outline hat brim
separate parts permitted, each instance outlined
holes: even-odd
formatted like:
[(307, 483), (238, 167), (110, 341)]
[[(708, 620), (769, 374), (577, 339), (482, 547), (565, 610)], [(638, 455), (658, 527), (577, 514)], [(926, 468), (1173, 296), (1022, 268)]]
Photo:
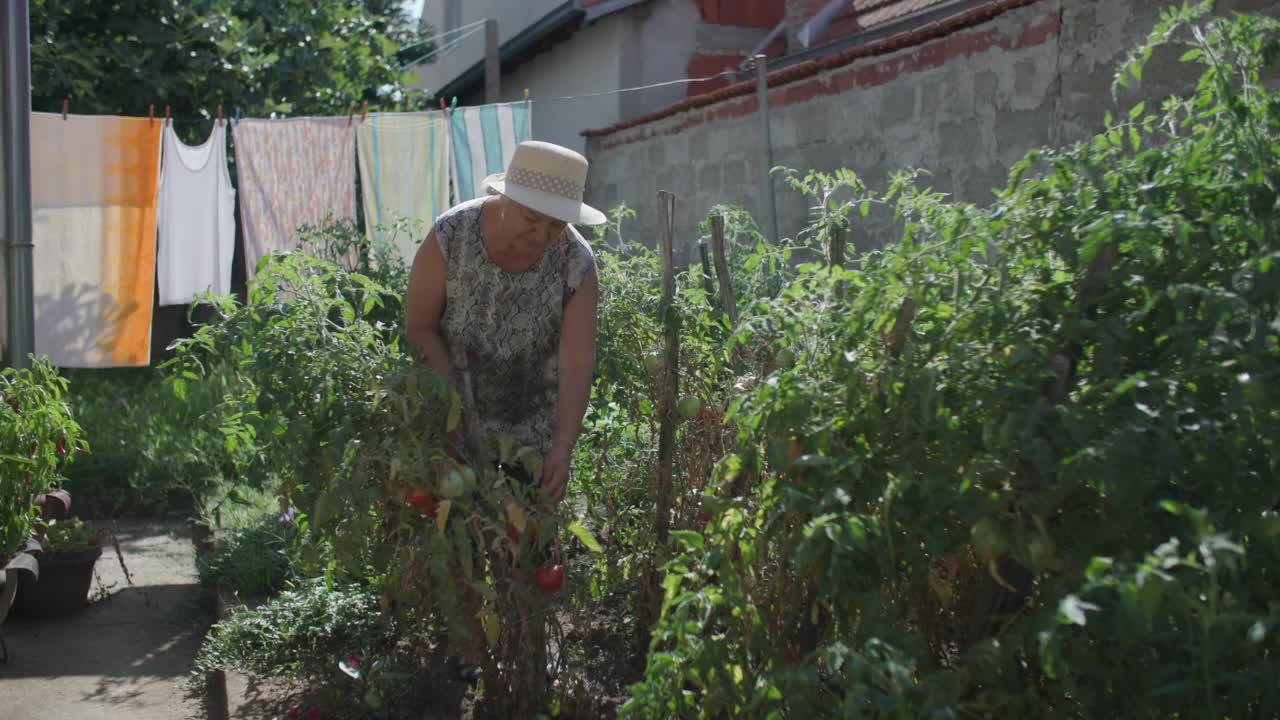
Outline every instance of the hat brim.
[(607, 220), (604, 213), (584, 203), (554, 194), (513, 185), (508, 187), (504, 180), (499, 179), (485, 184), (489, 188), (529, 208), (561, 221), (578, 225), (595, 226), (604, 224)]

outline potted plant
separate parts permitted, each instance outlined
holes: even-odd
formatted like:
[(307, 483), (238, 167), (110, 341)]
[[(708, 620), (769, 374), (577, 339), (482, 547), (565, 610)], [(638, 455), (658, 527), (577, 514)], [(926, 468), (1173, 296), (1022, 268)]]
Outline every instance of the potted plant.
[(17, 594), (15, 609), (22, 614), (45, 616), (65, 614), (83, 607), (86, 603), (92, 582), (94, 566), (102, 553), (101, 533), (94, 525), (79, 518), (71, 518), (61, 521), (51, 521), (45, 526), (37, 557), (39, 565), (39, 576), (25, 575), (21, 577)]
[[(45, 495), (57, 479), (59, 470), (75, 453), (88, 451), (65, 398), (68, 383), (46, 359), (39, 359), (28, 369), (5, 368), (0, 371), (0, 624), (4, 621), (21, 585), (19, 576), (34, 580), (38, 572), (36, 556), (39, 546), (33, 539), (33, 528), (43, 512), (56, 517), (59, 505), (65, 510), (70, 500), (64, 493)], [(45, 507), (36, 506), (36, 498), (44, 496), (49, 501)], [(0, 661), (8, 659), (0, 638)]]

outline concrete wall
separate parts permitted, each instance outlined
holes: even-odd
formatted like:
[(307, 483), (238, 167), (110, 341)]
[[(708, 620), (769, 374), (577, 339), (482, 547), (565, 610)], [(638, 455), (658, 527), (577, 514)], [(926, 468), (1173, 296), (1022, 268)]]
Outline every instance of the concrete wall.
[[(1104, 113), (1115, 107), (1109, 89), (1115, 65), (1153, 26), (1161, 10), (1173, 1), (1040, 0), (979, 25), (893, 53), (872, 57), (771, 89), (769, 100), (775, 164), (803, 171), (853, 167), (873, 188), (881, 190), (895, 170), (923, 167), (933, 173), (927, 183), (964, 201), (988, 202), (993, 187), (1004, 186), (1008, 168), (1033, 147), (1059, 145), (1087, 137), (1101, 127)], [(756, 214), (762, 173), (760, 129), (753, 95), (734, 98), (589, 140), (586, 153), (591, 163), (586, 199), (598, 207), (610, 208), (624, 202), (639, 213), (629, 230), (633, 238), (651, 243), (656, 220), (655, 195), (660, 188), (676, 193), (676, 234), (687, 243), (696, 240), (697, 225), (713, 205), (732, 202)], [(1171, 57), (1154, 57), (1138, 90), (1121, 95), (1119, 108), (1189, 87), (1193, 77)], [(807, 223), (806, 199), (778, 182), (776, 190), (780, 235), (795, 237)], [(896, 231), (887, 212), (861, 223), (852, 241), (864, 249), (894, 239)], [(1219, 12), (1264, 10), (1280, 15), (1275, 3), (1264, 0), (1219, 0)]]

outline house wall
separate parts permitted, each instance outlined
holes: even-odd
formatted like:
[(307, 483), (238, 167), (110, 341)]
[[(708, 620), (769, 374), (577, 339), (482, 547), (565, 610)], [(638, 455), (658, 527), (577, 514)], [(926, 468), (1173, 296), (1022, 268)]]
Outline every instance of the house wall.
[[(525, 87), (529, 90), (532, 103), (532, 134), (534, 139), (556, 143), (581, 152), (585, 151), (585, 139), (581, 135), (582, 129), (606, 125), (620, 121), (620, 99), (616, 94), (587, 97), (580, 96), (614, 90), (621, 86), (620, 60), (617, 48), (629, 24), (625, 12), (605, 17), (590, 26), (582, 28), (568, 40), (555, 46), (552, 51), (537, 56), (502, 78), (501, 97), (506, 101), (522, 100)], [(555, 100), (566, 96), (579, 96), (572, 100)]]
[[(0, 367), (5, 366), (8, 361), (6, 350), (8, 340), (7, 327), (7, 289), (8, 277), (7, 272), (8, 240), (6, 228), (7, 224), (4, 203), (0, 203)], [(4, 171), (5, 163), (3, 143), (0, 143), (0, 198), (7, 197), (7, 175)], [(8, 113), (7, 103), (0, 92), (0, 115)]]
[[(620, 38), (621, 83), (616, 87), (623, 88), (639, 87), (683, 78), (697, 48), (698, 31), (703, 22), (699, 8), (689, 0), (654, 0), (621, 13), (627, 24)], [(669, 85), (664, 87), (626, 93), (619, 96), (621, 117), (626, 121), (683, 99), (686, 93), (685, 85)]]
[[(459, 27), (490, 17), (498, 20), (499, 44), (506, 42), (563, 4), (564, 0), (464, 0), (460, 3), (461, 13)], [(469, 30), (454, 34), (445, 40), (445, 45), (454, 43), (454, 47), (438, 54), (434, 62), (417, 66), (413, 69), (419, 79), (417, 86), (429, 89), (441, 87), (484, 58), (485, 32), (481, 27), (478, 32), (468, 35)], [(432, 23), (439, 33), (446, 30), (445, 16), (446, 0), (428, 0), (424, 5), (422, 20)]]
[[(872, 188), (882, 190), (894, 171), (918, 167), (931, 171), (927, 183), (964, 201), (988, 202), (993, 188), (1004, 184), (1009, 167), (1033, 147), (1060, 145), (1085, 138), (1100, 128), (1105, 112), (1187, 88), (1193, 79), (1170, 52), (1154, 58), (1136, 92), (1122, 92), (1118, 103), (1111, 101), (1110, 87), (1114, 66), (1153, 26), (1165, 2), (1120, 3), (1113, 0), (1037, 0), (981, 24), (930, 41), (771, 88), (769, 96), (774, 164), (806, 171), (853, 167)], [(655, 194), (660, 188), (676, 193), (676, 234), (687, 252), (697, 237), (697, 227), (713, 205), (732, 202), (758, 215), (762, 166), (758, 106), (753, 93), (689, 110), (652, 122), (588, 139), (586, 154), (591, 163), (586, 200), (605, 209), (624, 203), (639, 213), (628, 230), (632, 238), (652, 243), (656, 218)], [(799, 194), (775, 181), (780, 236), (795, 237), (806, 224), (808, 203)], [(851, 242), (864, 249), (894, 239), (896, 229), (886, 210), (861, 223)], [(1218, 11), (1280, 11), (1268, 0), (1219, 0)]]

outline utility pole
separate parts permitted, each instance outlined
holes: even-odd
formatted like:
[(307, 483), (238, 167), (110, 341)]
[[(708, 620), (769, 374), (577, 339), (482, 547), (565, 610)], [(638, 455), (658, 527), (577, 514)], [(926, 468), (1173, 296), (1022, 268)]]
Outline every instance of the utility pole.
[(28, 0), (5, 0), (0, 11), (0, 91), (2, 95), (0, 118), (0, 141), (3, 145), (4, 201), (4, 233), (6, 257), (6, 319), (5, 360), (15, 368), (30, 367), (30, 356), (34, 351), (32, 207), (30, 141), (30, 69)]
[(500, 77), (501, 69), (498, 20), (489, 17), (485, 22), (485, 62), (484, 66), (485, 84), (485, 104), (491, 104), (499, 102), (500, 92)]
[(757, 85), (758, 110), (761, 123), (762, 165), (761, 197), (762, 229), (770, 241), (776, 244), (779, 240), (776, 205), (771, 170), (773, 165), (770, 120), (768, 104), (767, 57), (763, 53), (754, 56)]

